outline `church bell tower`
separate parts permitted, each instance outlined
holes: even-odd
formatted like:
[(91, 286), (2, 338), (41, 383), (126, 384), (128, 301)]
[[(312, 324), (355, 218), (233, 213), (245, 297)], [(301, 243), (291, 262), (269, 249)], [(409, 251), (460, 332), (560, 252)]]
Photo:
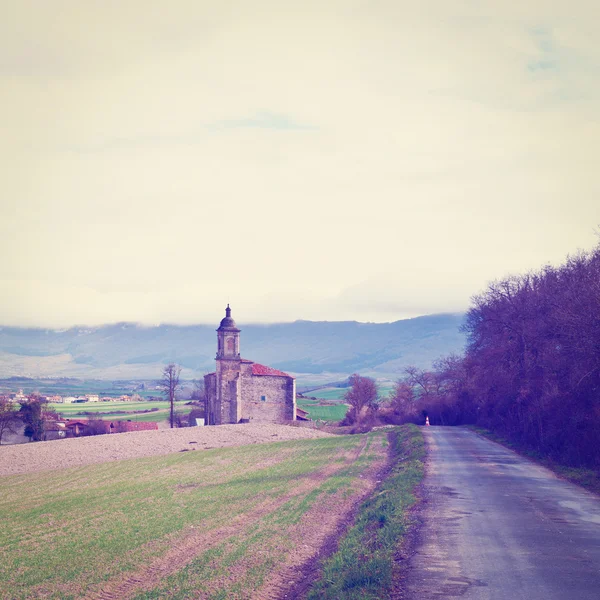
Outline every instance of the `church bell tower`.
[(217, 329), (218, 345), (216, 359), (233, 360), (240, 360), (239, 338), (240, 332), (234, 320), (231, 316), (231, 310), (228, 303), (226, 310), (226, 316), (221, 320), (219, 328)]
[(241, 386), (240, 373), (241, 361), (239, 345), (239, 338), (240, 332), (231, 316), (231, 310), (228, 303), (226, 310), (226, 315), (221, 321), (217, 332), (218, 344), (216, 358), (216, 389), (215, 424), (238, 423), (241, 418)]

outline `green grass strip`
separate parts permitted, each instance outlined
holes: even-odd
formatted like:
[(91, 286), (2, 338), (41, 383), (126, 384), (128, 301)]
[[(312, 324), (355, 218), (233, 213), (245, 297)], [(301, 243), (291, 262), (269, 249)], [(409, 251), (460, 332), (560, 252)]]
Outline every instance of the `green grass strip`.
[(415, 488), (422, 480), (424, 473), (425, 446), (420, 428), (413, 425), (405, 425), (390, 431), (391, 472), (374, 495), (363, 503), (359, 509), (355, 525), (351, 527), (340, 543), (338, 551), (324, 562), (320, 578), (315, 583), (307, 596), (307, 600), (324, 600), (382, 599), (389, 598), (393, 588), (394, 555), (406, 532), (408, 524), (407, 512), (416, 500), (414, 493)]

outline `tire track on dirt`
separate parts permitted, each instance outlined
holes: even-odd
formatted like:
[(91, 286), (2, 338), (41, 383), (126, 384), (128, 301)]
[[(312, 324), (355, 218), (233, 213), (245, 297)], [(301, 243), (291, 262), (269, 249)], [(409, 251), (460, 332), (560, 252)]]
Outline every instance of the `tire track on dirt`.
[[(308, 590), (319, 568), (321, 560), (337, 550), (339, 539), (353, 522), (356, 511), (360, 505), (375, 489), (389, 463), (389, 459), (383, 445), (383, 438), (377, 441), (379, 458), (366, 470), (366, 476), (359, 476), (359, 492), (345, 498), (339, 494), (331, 495), (326, 502), (320, 503), (304, 515), (300, 522), (288, 535), (295, 546), (295, 550), (287, 554), (285, 562), (280, 570), (273, 574), (265, 584), (251, 596), (252, 600), (285, 600), (302, 597)], [(347, 465), (355, 463), (365, 449), (367, 438), (364, 442)]]

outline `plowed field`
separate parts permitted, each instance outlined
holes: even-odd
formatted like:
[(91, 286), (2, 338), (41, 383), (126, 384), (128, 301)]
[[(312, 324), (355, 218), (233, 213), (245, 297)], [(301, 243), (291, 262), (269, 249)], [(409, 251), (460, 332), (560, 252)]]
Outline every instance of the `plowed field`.
[(282, 425), (260, 424), (245, 424), (243, 425), (224, 425), (216, 427), (194, 427), (125, 433), (67, 439), (7, 446), (0, 446), (0, 475), (14, 474), (84, 465), (132, 458), (162, 455), (181, 451), (205, 449), (288, 440), (326, 437), (330, 435), (314, 429)]
[[(344, 526), (357, 503), (373, 490), (386, 460), (386, 433), (380, 431), (365, 435), (331, 437), (312, 430), (279, 426), (260, 427), (260, 432), (248, 425), (231, 427), (237, 438), (226, 427), (135, 433), (25, 445), (11, 450), (43, 449), (47, 463), (31, 456), (20, 456), (21, 474), (1, 477), (0, 520), (0, 598), (94, 598), (106, 600), (133, 598), (200, 598), (211, 599), (282, 598), (303, 577), (316, 556)], [(316, 437), (273, 443), (255, 443), (268, 439), (281, 439), (284, 435)], [(194, 451), (188, 450), (235, 443), (247, 445)], [(67, 447), (82, 454), (78, 459), (68, 458)], [(161, 455), (122, 460), (140, 453)], [(0, 448), (0, 461), (5, 462), (7, 448)], [(80, 464), (91, 458), (104, 464)]]

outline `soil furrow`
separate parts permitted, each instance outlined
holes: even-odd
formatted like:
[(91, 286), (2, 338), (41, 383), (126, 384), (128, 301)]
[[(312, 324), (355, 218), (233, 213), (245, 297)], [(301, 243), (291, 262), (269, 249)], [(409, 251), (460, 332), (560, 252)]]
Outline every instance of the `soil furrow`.
[[(319, 487), (321, 483), (356, 460), (356, 456), (351, 455), (342, 462), (334, 462), (302, 479), (290, 492), (276, 499), (270, 499), (262, 502), (249, 511), (234, 517), (229, 524), (209, 531), (192, 531), (172, 545), (168, 552), (134, 574), (127, 575), (125, 579), (111, 581), (86, 592), (86, 597), (95, 600), (112, 600), (116, 598), (125, 600), (144, 590), (149, 590), (160, 585), (161, 581), (180, 570), (193, 561), (197, 556), (233, 536), (242, 534), (250, 527), (268, 514), (273, 512), (294, 498), (305, 495)], [(364, 449), (364, 442), (360, 445)], [(338, 515), (337, 508), (334, 512)]]

